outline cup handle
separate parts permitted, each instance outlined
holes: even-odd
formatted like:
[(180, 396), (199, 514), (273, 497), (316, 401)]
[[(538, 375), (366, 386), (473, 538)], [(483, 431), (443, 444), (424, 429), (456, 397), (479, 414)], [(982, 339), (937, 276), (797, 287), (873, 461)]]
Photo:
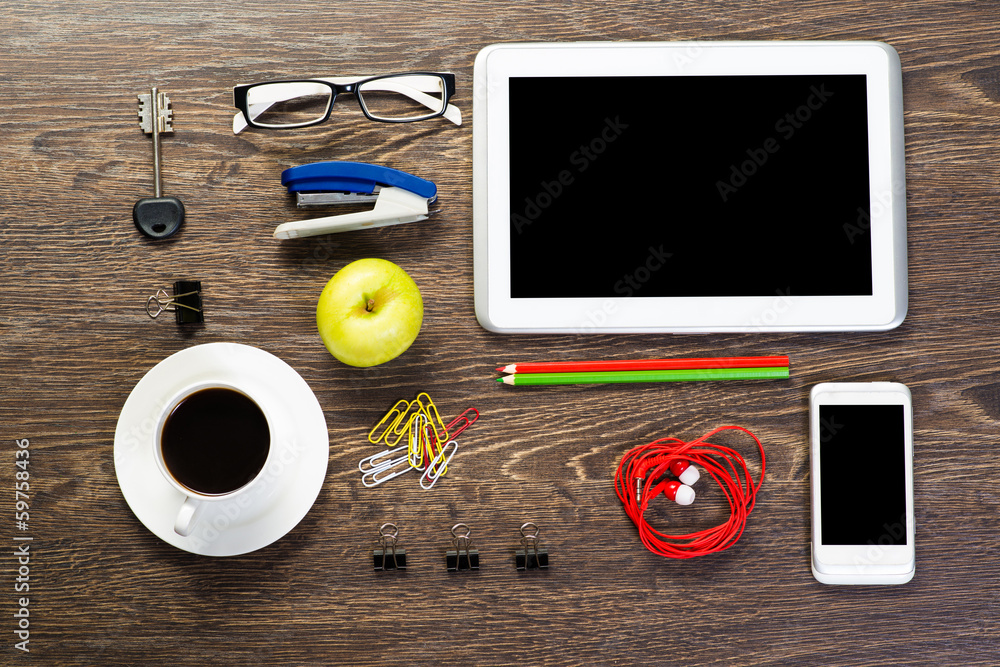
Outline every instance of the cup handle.
[(196, 523), (197, 514), (203, 502), (191, 497), (187, 497), (184, 503), (181, 507), (176, 518), (174, 528), (175, 532), (181, 536), (187, 537), (192, 531)]

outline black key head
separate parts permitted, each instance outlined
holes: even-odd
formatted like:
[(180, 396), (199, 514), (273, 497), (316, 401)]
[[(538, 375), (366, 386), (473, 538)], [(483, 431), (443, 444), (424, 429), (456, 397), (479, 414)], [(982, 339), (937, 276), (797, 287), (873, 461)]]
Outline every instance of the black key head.
[(185, 211), (182, 202), (174, 197), (155, 197), (153, 198), (143, 198), (136, 202), (133, 208), (133, 220), (138, 230), (148, 237), (155, 239), (164, 239), (170, 237), (178, 231), (184, 220)]

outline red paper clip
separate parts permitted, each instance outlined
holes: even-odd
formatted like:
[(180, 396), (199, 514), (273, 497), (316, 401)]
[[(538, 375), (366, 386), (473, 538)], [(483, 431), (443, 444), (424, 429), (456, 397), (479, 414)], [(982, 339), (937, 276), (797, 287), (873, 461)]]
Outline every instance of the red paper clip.
[[(463, 431), (474, 423), (479, 417), (479, 411), (470, 407), (449, 423), (445, 428), (450, 435), (450, 439), (454, 439)], [(475, 415), (470, 418), (466, 415), (471, 412)], [(452, 431), (453, 426), (457, 429)]]

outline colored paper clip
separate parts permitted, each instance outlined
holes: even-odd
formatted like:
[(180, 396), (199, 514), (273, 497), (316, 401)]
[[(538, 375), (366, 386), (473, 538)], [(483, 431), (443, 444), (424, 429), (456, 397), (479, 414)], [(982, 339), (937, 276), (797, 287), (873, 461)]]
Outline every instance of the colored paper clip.
[[(435, 454), (433, 447), (441, 444), (433, 434), (428, 433), (426, 452), (426, 458), (429, 462), (427, 469), (430, 473), (431, 466), (440, 461), (444, 454), (444, 448), (451, 443), (466, 429), (479, 418), (479, 412), (474, 408), (469, 408), (443, 427), (449, 435), (450, 441), (443, 446), (441, 446)], [(434, 480), (447, 473), (447, 464), (452, 456), (448, 456), (443, 462), (440, 470), (434, 476)], [(420, 483), (423, 487), (423, 478)]]
[(409, 465), (407, 455), (391, 460), (386, 464), (372, 470), (362, 475), (362, 484), (369, 489), (408, 472), (412, 469)]
[(435, 436), (437, 442), (447, 442), (449, 439), (449, 432), (444, 423), (435, 404), (426, 392), (422, 392), (416, 396), (415, 401), (420, 401), (423, 396), (425, 400), (421, 402), (421, 406), (427, 415)]
[[(359, 469), (363, 475), (362, 482), (367, 487), (375, 486), (402, 474), (409, 469), (422, 470), (420, 485), (425, 490), (432, 488), (438, 479), (446, 474), (448, 464), (457, 452), (458, 444), (454, 438), (479, 419), (479, 412), (474, 408), (469, 408), (445, 425), (436, 406), (427, 392), (420, 392), (413, 401), (398, 400), (370, 431), (368, 438), (373, 445), (383, 443), (392, 449), (369, 456), (359, 462)], [(408, 438), (403, 446), (396, 446), (404, 437)], [(405, 461), (407, 468), (399, 471)]]
[[(430, 490), (436, 483), (439, 478), (445, 474), (447, 465), (457, 452), (458, 448), (458, 444), (455, 440), (451, 440), (445, 445), (429, 464), (425, 473), (421, 476), (420, 483), (421, 488), (425, 490)], [(425, 479), (429, 482), (425, 486)]]
[[(422, 432), (422, 445), (425, 451), (424, 460), (429, 467), (430, 462), (434, 460), (442, 448), (434, 435), (432, 428), (430, 424), (424, 424)], [(445, 466), (441, 474), (445, 474), (446, 470)], [(434, 450), (437, 446), (437, 451)]]
[[(446, 431), (449, 433), (451, 438), (454, 439), (479, 418), (479, 412), (474, 408), (469, 408), (445, 426)], [(473, 413), (473, 416), (470, 418), (468, 413)]]
[(281, 178), (289, 193), (296, 193), (298, 207), (375, 202), (373, 210), (281, 224), (273, 231), (274, 238), (287, 239), (348, 231), (426, 220), (429, 214), (428, 205), (437, 199), (437, 189), (435, 183), (398, 170), (374, 164), (340, 161), (329, 161), (308, 164), (283, 170)]
[[(391, 446), (398, 443), (404, 436), (412, 432), (413, 423), (416, 418), (422, 414), (427, 417), (426, 413), (419, 401), (413, 400), (408, 403), (406, 409), (403, 410), (391, 433), (386, 435), (386, 443)], [(391, 434), (397, 437), (391, 444), (389, 440)]]
[[(400, 410), (400, 405), (409, 406), (409, 402), (404, 399), (400, 399), (380, 420), (369, 433), (368, 438), (369, 442), (373, 444), (378, 444), (384, 441), (388, 444), (387, 437), (402, 417), (404, 411)], [(384, 424), (385, 428), (379, 433), (378, 437), (373, 437)]]

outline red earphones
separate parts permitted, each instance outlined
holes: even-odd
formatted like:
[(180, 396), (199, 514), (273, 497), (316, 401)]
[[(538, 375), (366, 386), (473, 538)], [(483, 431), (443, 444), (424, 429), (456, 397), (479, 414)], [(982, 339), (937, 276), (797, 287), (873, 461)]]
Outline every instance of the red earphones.
[(691, 487), (676, 480), (670, 480), (659, 484), (653, 489), (653, 495), (661, 491), (669, 499), (674, 501), (680, 505), (689, 505), (693, 503), (695, 498), (695, 492)]
[(700, 479), (700, 471), (687, 460), (675, 460), (669, 467), (671, 473), (685, 485), (691, 486)]
[[(614, 477), (615, 492), (638, 531), (644, 546), (654, 553), (671, 558), (689, 558), (711, 554), (727, 549), (738, 541), (743, 532), (765, 475), (765, 454), (760, 440), (747, 429), (737, 426), (721, 426), (690, 442), (685, 442), (676, 438), (663, 438), (631, 449), (623, 455)], [(658, 477), (668, 471), (684, 474), (694, 469), (694, 465), (673, 468), (678, 460), (690, 462), (708, 471), (728, 503), (730, 515), (726, 521), (713, 528), (684, 535), (669, 535), (658, 531), (647, 522), (644, 515), (656, 492), (663, 492), (677, 502), (692, 502), (694, 491), (679, 481), (660, 481), (655, 486), (650, 482), (650, 494), (644, 493), (646, 479), (652, 476)], [(754, 480), (742, 455), (729, 447), (712, 444), (709, 439), (719, 433), (730, 430), (742, 432), (753, 440), (760, 462), (759, 477)]]
[[(693, 503), (695, 498), (695, 492), (691, 486), (700, 478), (700, 471), (686, 459), (679, 459), (674, 461), (667, 466), (663, 463), (645, 466), (645, 468), (655, 467), (654, 474), (668, 471), (679, 480), (665, 480), (652, 487), (650, 497), (654, 497), (661, 492), (669, 499), (681, 505), (689, 505)], [(636, 477), (636, 499), (640, 499), (643, 477)], [(663, 470), (664, 466), (668, 470)]]

